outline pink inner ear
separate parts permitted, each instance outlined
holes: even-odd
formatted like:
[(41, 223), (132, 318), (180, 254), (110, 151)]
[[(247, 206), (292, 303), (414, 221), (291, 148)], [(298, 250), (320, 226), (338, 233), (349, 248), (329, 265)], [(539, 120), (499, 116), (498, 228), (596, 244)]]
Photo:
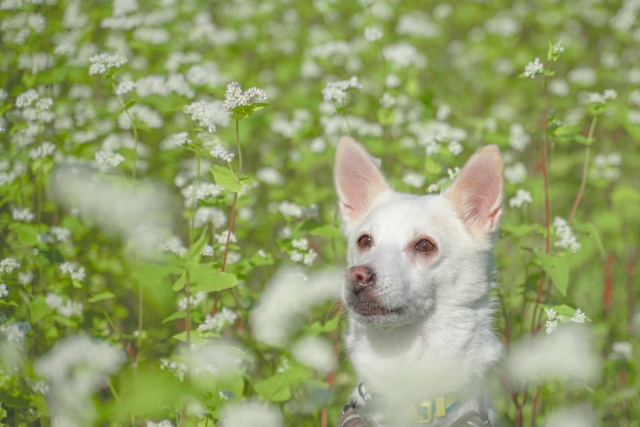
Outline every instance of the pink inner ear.
[(336, 158), (335, 180), (343, 212), (349, 219), (355, 219), (366, 213), (377, 196), (388, 188), (384, 179), (367, 152), (356, 142), (347, 138), (343, 138), (340, 143)]
[(491, 231), (497, 228), (501, 212), (501, 205), (503, 188), (502, 159), (496, 146), (488, 146), (479, 151), (469, 160), (452, 186), (446, 191), (445, 196), (454, 203), (469, 228), (473, 230), (484, 229)]

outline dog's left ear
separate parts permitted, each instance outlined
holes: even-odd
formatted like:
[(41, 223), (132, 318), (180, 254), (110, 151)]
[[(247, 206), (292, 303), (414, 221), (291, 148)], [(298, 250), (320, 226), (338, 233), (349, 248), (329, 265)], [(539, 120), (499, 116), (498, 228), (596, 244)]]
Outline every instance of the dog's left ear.
[(503, 186), (503, 162), (498, 146), (490, 145), (481, 149), (469, 159), (452, 185), (442, 195), (455, 205), (461, 217), (472, 234), (477, 235), (490, 234), (498, 229), (502, 212)]

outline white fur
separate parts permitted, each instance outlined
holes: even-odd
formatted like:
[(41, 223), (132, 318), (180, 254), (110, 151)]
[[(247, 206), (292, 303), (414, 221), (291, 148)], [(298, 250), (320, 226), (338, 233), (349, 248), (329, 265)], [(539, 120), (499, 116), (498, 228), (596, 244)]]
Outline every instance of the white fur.
[[(371, 393), (382, 395), (387, 403), (387, 415), (400, 417), (393, 423), (400, 423), (408, 405), (451, 393), (471, 393), (474, 399), (478, 398), (481, 380), (502, 355), (503, 348), (493, 331), (494, 303), (488, 295), (491, 285), (493, 237), (498, 226), (489, 222), (499, 220), (499, 215), (490, 217), (483, 233), (474, 232), (478, 219), (474, 218), (473, 228), (466, 222), (460, 207), (445, 194), (419, 196), (399, 193), (383, 188), (364, 212), (343, 217), (344, 229), (348, 239), (347, 259), (349, 266), (366, 265), (375, 269), (377, 301), (389, 309), (400, 308), (402, 312), (373, 319), (348, 309), (350, 322), (346, 337), (346, 347), (359, 378)], [(437, 252), (429, 255), (413, 253), (413, 242), (425, 235), (436, 244)], [(358, 249), (357, 240), (364, 232), (372, 237), (375, 244), (368, 250)], [(501, 172), (500, 181), (494, 189), (500, 200), (491, 202), (492, 212), (500, 205), (502, 194)], [(352, 293), (352, 284), (348, 279), (343, 288), (343, 300), (347, 308), (347, 299)], [(344, 194), (340, 189), (350, 184), (341, 181), (341, 172), (336, 170), (336, 184), (339, 195)], [(455, 420), (452, 413), (434, 425), (446, 425)], [(345, 169), (354, 159), (337, 159), (336, 163)], [(353, 154), (360, 151), (338, 148), (338, 152)], [(341, 145), (353, 146), (354, 140), (342, 140)], [(340, 199), (341, 205), (355, 205), (352, 201)], [(473, 166), (475, 174), (483, 169)]]

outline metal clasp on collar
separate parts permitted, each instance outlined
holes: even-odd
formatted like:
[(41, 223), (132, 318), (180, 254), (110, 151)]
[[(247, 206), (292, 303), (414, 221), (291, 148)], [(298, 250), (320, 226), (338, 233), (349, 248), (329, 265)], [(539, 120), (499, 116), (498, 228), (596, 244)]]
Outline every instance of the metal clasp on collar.
[(358, 386), (358, 388), (357, 389), (360, 396), (364, 401), (369, 401), (373, 398), (371, 396), (367, 396), (364, 390), (364, 384), (362, 381)]

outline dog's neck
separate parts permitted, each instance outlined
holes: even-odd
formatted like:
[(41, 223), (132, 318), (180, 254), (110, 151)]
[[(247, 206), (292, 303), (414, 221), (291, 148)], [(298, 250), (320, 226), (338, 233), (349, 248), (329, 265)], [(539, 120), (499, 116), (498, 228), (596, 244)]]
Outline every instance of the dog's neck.
[(492, 330), (493, 302), (487, 295), (470, 303), (453, 306), (439, 301), (429, 315), (413, 323), (389, 328), (381, 328), (352, 321), (346, 337), (346, 343), (353, 364), (360, 378), (372, 393), (383, 395), (388, 400), (397, 404), (419, 402), (454, 393), (467, 394), (478, 387), (480, 382), (487, 372), (499, 359), (502, 353), (502, 346)]

